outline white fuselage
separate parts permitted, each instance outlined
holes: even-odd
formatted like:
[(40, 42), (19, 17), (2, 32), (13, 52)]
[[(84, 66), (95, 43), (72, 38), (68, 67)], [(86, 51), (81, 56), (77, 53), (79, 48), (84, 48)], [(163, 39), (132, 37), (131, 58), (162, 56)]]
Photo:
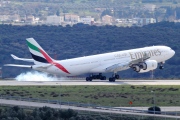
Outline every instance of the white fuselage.
[[(48, 67), (47, 69), (36, 69), (38, 70), (54, 74), (58, 74), (64, 76), (74, 76), (87, 73), (102, 73), (106, 72), (106, 68), (115, 64), (124, 63), (129, 63), (132, 61), (139, 59), (143, 57), (144, 53), (148, 54), (148, 56), (150, 56), (149, 60), (155, 60), (159, 63), (160, 62), (164, 62), (172, 57), (175, 53), (170, 47), (164, 46), (150, 46), (152, 47), (147, 47), (135, 49), (121, 51), (108, 53), (95, 55), (87, 56), (76, 58), (58, 61), (55, 61), (65, 67), (69, 72), (70, 73), (67, 73), (59, 69), (55, 66)], [(117, 71), (120, 71), (125, 70), (129, 68), (130, 67), (126, 64), (125, 66), (119, 68)]]

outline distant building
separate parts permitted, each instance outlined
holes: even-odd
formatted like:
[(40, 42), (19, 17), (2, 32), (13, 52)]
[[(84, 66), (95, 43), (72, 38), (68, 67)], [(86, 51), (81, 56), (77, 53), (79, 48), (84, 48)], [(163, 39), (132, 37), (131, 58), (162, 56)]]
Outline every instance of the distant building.
[(70, 14), (65, 14), (64, 20), (66, 21), (64, 22), (69, 22), (76, 23), (80, 22), (80, 17), (78, 15)]
[(8, 21), (9, 20), (9, 16), (7, 15), (0, 15), (0, 21)]
[(47, 16), (46, 24), (59, 25), (63, 24), (61, 23), (64, 22), (64, 16), (60, 16), (55, 15), (51, 16)]
[(136, 22), (137, 24), (138, 25), (142, 26), (145, 25), (152, 23), (156, 23), (156, 19), (152, 18), (134, 18), (133, 21), (138, 21)]
[(145, 6), (144, 4), (144, 9), (152, 12), (155, 11), (156, 7), (156, 5), (152, 4), (146, 4)]
[(15, 15), (10, 15), (9, 18), (10, 21), (16, 22), (20, 22), (20, 16), (17, 14), (13, 14)]
[(90, 17), (92, 16), (87, 16), (85, 17), (81, 17), (80, 20), (81, 23), (92, 25), (94, 22), (94, 18)]
[(26, 18), (25, 22), (30, 24), (34, 24), (35, 22), (35, 17), (32, 15), (28, 15), (30, 16), (26, 16)]
[(37, 16), (34, 20), (34, 23), (37, 24), (40, 22), (40, 18), (38, 17)]
[(107, 24), (111, 25), (113, 21), (112, 16), (106, 15), (102, 17), (102, 24)]

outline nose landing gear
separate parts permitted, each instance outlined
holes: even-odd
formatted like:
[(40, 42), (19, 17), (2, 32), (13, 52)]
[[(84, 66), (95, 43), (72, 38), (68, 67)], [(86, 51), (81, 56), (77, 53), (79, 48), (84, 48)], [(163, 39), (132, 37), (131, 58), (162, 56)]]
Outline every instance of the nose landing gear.
[(161, 62), (159, 68), (159, 69), (163, 69), (164, 68), (163, 63), (164, 62)]

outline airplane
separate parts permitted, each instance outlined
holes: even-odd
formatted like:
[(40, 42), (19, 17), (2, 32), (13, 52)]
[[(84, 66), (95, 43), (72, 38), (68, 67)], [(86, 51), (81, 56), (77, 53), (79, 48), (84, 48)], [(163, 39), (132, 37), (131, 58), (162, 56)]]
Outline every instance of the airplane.
[[(111, 82), (115, 82), (115, 80), (120, 78), (117, 72), (120, 71), (126, 70), (130, 68), (134, 70), (135, 72), (140, 73), (148, 72), (157, 68), (159, 63), (159, 69), (163, 69), (164, 68), (163, 64), (166, 63), (164, 62), (174, 56), (175, 52), (174, 50), (167, 46), (153, 46), (127, 50), (107, 53), (94, 55), (75, 58), (63, 60), (55, 60), (49, 56), (37, 42), (32, 38), (27, 38), (26, 41), (33, 59), (20, 58), (12, 54), (10, 55), (16, 60), (20, 60), (28, 62), (34, 62), (34, 65), (24, 65), (10, 64), (6, 64), (3, 66), (25, 67), (44, 72), (52, 74), (58, 74), (62, 76), (75, 76), (88, 73), (90, 75), (86, 77), (86, 81), (92, 81), (93, 79), (97, 79), (106, 80), (106, 76), (103, 76), (102, 73), (106, 73), (111, 72), (113, 73), (111, 78), (110, 76), (109, 80)], [(98, 75), (94, 74), (98, 73)]]

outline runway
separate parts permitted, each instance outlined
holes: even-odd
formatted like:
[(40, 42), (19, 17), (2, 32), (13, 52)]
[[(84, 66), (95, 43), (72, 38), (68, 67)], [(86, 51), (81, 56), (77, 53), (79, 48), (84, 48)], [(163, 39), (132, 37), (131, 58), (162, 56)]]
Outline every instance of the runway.
[(116, 80), (116, 82), (109, 82), (108, 80), (104, 81), (98, 80), (90, 81), (92, 82), (88, 81), (88, 82), (84, 80), (67, 80), (51, 81), (24, 81), (8, 80), (0, 80), (0, 86), (41, 86), (46, 85), (44, 86), (51, 85), (67, 85), (65, 86), (72, 85), (180, 85), (180, 80)]

